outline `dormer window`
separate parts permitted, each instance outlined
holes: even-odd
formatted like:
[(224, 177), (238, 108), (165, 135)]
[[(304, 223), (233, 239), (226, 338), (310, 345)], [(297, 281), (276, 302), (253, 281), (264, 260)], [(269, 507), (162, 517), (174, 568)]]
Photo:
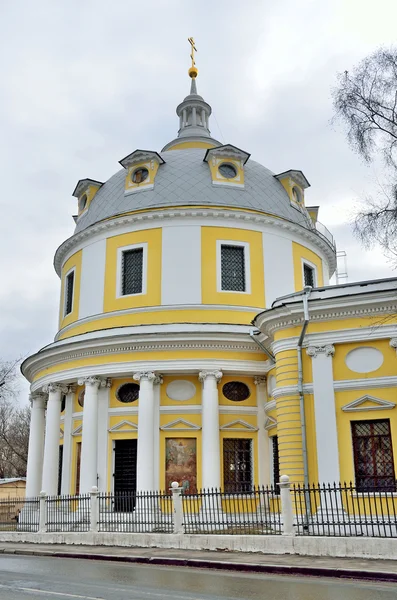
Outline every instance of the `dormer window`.
[(228, 179), (232, 179), (236, 177), (237, 175), (237, 171), (235, 167), (231, 164), (227, 163), (222, 163), (219, 167), (219, 171), (222, 176)]
[(81, 212), (86, 208), (87, 202), (87, 196), (88, 195), (84, 194), (80, 197), (79, 202), (79, 211)]
[(78, 199), (78, 217), (80, 217), (84, 211), (86, 211), (89, 207), (91, 202), (96, 194), (103, 184), (103, 183), (98, 181), (86, 178), (86, 179), (79, 180), (73, 192), (73, 196)]
[(295, 203), (296, 202), (299, 204), (303, 203), (302, 202), (302, 196), (301, 192), (297, 187), (293, 187), (292, 192)]
[(149, 171), (145, 168), (140, 168), (136, 170), (135, 170), (132, 175), (132, 181), (137, 184), (144, 182), (148, 177), (149, 175)]

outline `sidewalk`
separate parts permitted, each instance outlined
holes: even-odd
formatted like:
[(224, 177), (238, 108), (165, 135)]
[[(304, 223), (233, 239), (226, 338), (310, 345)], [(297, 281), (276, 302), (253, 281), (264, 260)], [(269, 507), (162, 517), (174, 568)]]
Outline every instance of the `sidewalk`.
[(240, 572), (257, 572), (278, 574), (344, 578), (390, 581), (397, 582), (397, 561), (391, 560), (359, 559), (312, 557), (293, 555), (267, 555), (256, 553), (250, 553), (222, 551), (191, 551), (171, 549), (145, 548), (129, 548), (97, 546), (72, 546), (68, 545), (20, 543), (2, 542), (0, 546), (0, 553), (67, 558), (81, 558), (95, 560), (118, 561), (145, 564), (202, 568), (210, 568)]

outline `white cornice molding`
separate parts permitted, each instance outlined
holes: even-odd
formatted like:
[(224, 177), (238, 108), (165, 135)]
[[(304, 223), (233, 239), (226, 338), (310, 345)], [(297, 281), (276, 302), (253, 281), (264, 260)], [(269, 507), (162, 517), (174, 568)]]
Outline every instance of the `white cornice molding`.
[(160, 430), (165, 431), (194, 431), (201, 430), (201, 426), (199, 426), (184, 419), (180, 418), (175, 420), (160, 427)]
[(289, 231), (309, 241), (323, 252), (329, 262), (329, 269), (332, 274), (335, 269), (336, 259), (334, 250), (330, 243), (316, 231), (283, 219), (279, 217), (275, 217), (257, 212), (247, 212), (243, 210), (232, 210), (228, 208), (210, 208), (201, 209), (192, 207), (187, 209), (170, 208), (162, 209), (157, 209), (111, 218), (92, 225), (69, 238), (57, 249), (54, 260), (54, 265), (56, 272), (60, 277), (62, 264), (68, 254), (82, 242), (91, 238), (101, 232), (107, 232), (128, 225), (157, 221), (163, 221), (176, 218), (181, 219), (188, 218), (198, 220), (217, 219), (221, 221), (227, 219), (234, 220), (238, 223), (249, 222), (259, 225), (270, 225), (276, 228)]
[(122, 433), (127, 432), (137, 432), (138, 430), (138, 425), (135, 423), (128, 420), (123, 420), (110, 428), (107, 430), (111, 433), (115, 433), (118, 432)]
[[(387, 377), (382, 377), (363, 379), (344, 380), (334, 381), (334, 392), (351, 391), (355, 391), (379, 388), (390, 388), (397, 387), (397, 376), (385, 376)], [(273, 395), (276, 400), (280, 397), (289, 396), (298, 396), (298, 389), (296, 385), (294, 386), (287, 386), (275, 388), (273, 392)], [(303, 392), (306, 394), (313, 394), (313, 384), (309, 383), (303, 385)]]
[(31, 392), (41, 391), (42, 387), (55, 378), (60, 383), (65, 382), (70, 383), (75, 381), (81, 377), (96, 376), (102, 376), (115, 378), (119, 377), (130, 376), (135, 372), (140, 371), (150, 371), (159, 372), (163, 374), (185, 374), (198, 373), (202, 371), (222, 370), (226, 374), (230, 374), (252, 376), (261, 375), (267, 367), (267, 363), (260, 361), (244, 361), (225, 359), (179, 359), (175, 360), (134, 361), (121, 363), (113, 362), (109, 362), (105, 364), (86, 366), (70, 369), (61, 370), (55, 374), (45, 375), (31, 384)]
[(249, 431), (257, 431), (259, 427), (256, 427), (250, 424), (243, 420), (238, 419), (228, 423), (220, 427), (220, 430), (225, 431), (238, 431), (242, 432)]
[(270, 412), (276, 408), (276, 400), (274, 399), (272, 400), (267, 402), (264, 407), (265, 414), (266, 414)]
[[(365, 395), (343, 406), (342, 409), (343, 412), (363, 412), (369, 410), (387, 410), (394, 409), (396, 405), (395, 403), (369, 395)], [(365, 406), (363, 405), (368, 402), (373, 404), (370, 406)]]

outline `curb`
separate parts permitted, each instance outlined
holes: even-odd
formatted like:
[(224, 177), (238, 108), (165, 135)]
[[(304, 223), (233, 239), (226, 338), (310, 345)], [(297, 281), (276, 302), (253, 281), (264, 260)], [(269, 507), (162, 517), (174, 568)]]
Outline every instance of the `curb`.
[(244, 563), (197, 559), (193, 559), (116, 555), (97, 554), (93, 553), (66, 552), (37, 550), (1, 549), (0, 554), (50, 557), (108, 561), (162, 566), (183, 567), (252, 573), (277, 574), (281, 575), (321, 577), (344, 579), (351, 579), (372, 581), (397, 582), (397, 573), (378, 571), (369, 571), (357, 569), (333, 568), (320, 567), (275, 565), (271, 564)]

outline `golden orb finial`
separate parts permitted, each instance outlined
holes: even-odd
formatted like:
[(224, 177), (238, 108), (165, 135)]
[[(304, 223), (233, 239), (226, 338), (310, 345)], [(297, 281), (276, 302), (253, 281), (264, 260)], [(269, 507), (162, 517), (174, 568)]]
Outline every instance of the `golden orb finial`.
[(188, 73), (191, 78), (196, 78), (198, 74), (198, 70), (195, 64), (194, 53), (197, 52), (197, 51), (193, 37), (191, 37), (187, 39), (191, 46), (191, 52), (190, 57), (192, 61), (191, 67), (189, 68)]

